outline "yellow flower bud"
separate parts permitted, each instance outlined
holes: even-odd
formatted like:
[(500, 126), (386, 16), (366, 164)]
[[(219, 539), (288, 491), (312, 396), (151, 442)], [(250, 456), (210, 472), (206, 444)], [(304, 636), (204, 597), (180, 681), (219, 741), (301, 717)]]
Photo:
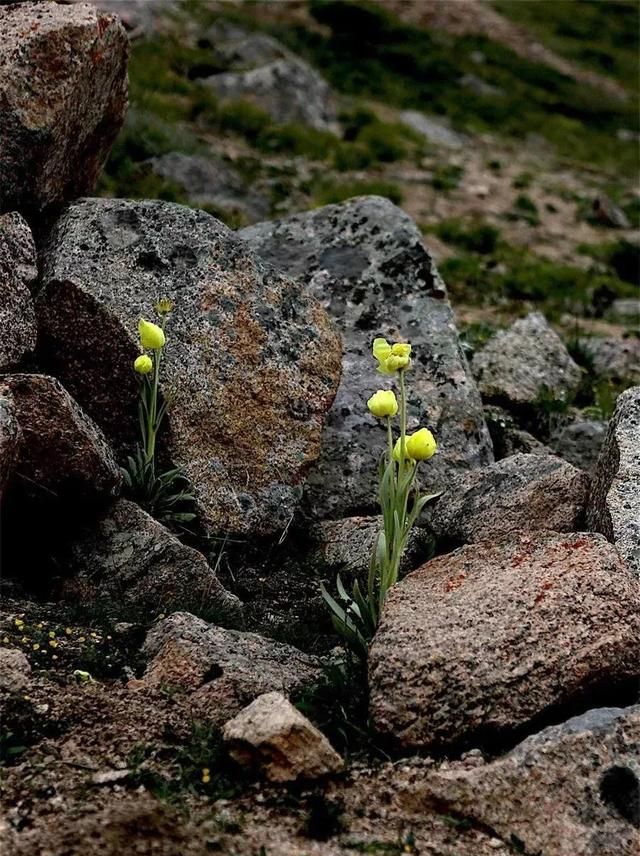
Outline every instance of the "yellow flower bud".
[(155, 308), (157, 313), (162, 316), (170, 314), (173, 310), (175, 304), (168, 298), (161, 298), (156, 304)]
[[(393, 458), (396, 462), (400, 462), (401, 456), (401, 438), (399, 437), (396, 442), (394, 446), (393, 453)], [(405, 438), (404, 459), (408, 460), (410, 457), (407, 446), (407, 438)]]
[(430, 458), (435, 454), (437, 446), (436, 442), (431, 432), (427, 428), (422, 428), (407, 438), (406, 443), (406, 449), (410, 457), (417, 461), (426, 460)]
[(395, 416), (398, 411), (398, 403), (394, 392), (390, 390), (378, 390), (367, 402), (368, 408), (373, 415), (380, 418), (386, 417)]
[(140, 319), (138, 327), (142, 348), (150, 350), (160, 350), (165, 344), (165, 335), (162, 329), (157, 324)]
[(150, 373), (153, 369), (153, 361), (148, 355), (144, 354), (136, 358), (134, 362), (134, 370), (141, 375), (145, 375)]
[(381, 338), (374, 339), (372, 350), (374, 358), (380, 362), (383, 362), (387, 357), (391, 355), (392, 348), (385, 338)]

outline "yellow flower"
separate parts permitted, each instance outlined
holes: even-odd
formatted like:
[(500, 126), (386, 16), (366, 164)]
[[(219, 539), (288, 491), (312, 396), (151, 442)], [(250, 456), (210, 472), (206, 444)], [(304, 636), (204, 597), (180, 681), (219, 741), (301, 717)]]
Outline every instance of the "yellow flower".
[(49, 634), (49, 638), (54, 639), (56, 635), (55, 632), (56, 631), (49, 631), (48, 636)]
[(50, 647), (55, 648), (56, 648), (58, 644), (56, 640), (50, 639), (48, 644), (49, 644)]
[[(409, 356), (405, 355), (397, 355), (393, 354), (384, 361), (385, 370), (383, 373), (387, 374), (396, 372), (397, 371), (408, 367), (411, 361)], [(379, 369), (381, 372), (382, 363)]]
[(407, 438), (406, 443), (407, 452), (411, 458), (417, 461), (426, 460), (430, 458), (435, 454), (437, 446), (436, 442), (431, 432), (427, 428), (423, 428)]
[(134, 362), (134, 370), (141, 375), (145, 375), (150, 373), (153, 369), (153, 361), (148, 355), (144, 354), (136, 358)]
[(392, 348), (385, 338), (381, 338), (374, 339), (372, 350), (374, 358), (379, 362), (383, 362), (392, 352)]
[(209, 768), (203, 768), (201, 777), (202, 781), (205, 785), (209, 783), (211, 778), (210, 776), (210, 772)]
[(32, 646), (33, 650), (36, 651), (40, 649), (40, 644), (38, 643), (34, 643)]
[(14, 622), (17, 627), (20, 628), (24, 625), (24, 621), (22, 619), (16, 618)]
[(395, 416), (398, 411), (398, 403), (394, 392), (390, 390), (378, 390), (367, 402), (368, 408), (373, 415), (380, 418), (386, 417)]
[(165, 344), (165, 335), (162, 329), (157, 324), (140, 319), (138, 329), (141, 343), (143, 348), (149, 350), (160, 350)]

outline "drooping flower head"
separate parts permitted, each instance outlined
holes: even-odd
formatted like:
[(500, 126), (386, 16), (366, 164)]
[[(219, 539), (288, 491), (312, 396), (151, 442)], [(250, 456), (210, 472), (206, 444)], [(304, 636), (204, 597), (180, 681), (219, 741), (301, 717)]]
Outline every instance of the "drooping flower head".
[(162, 329), (157, 325), (140, 318), (138, 326), (140, 341), (143, 348), (147, 350), (160, 350), (165, 344), (165, 335)]
[(394, 392), (390, 390), (379, 390), (366, 402), (371, 413), (378, 418), (391, 417), (395, 416), (398, 411), (398, 403)]

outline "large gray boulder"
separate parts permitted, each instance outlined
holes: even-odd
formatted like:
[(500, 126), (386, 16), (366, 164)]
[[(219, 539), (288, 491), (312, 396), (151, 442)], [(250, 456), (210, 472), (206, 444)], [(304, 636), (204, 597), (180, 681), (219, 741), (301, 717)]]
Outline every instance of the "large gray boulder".
[(122, 481), (121, 471), (102, 431), (80, 407), (56, 378), (38, 374), (13, 374), (0, 378), (0, 396), (11, 400), (14, 414), (21, 431), (21, 439), (15, 468), (16, 486), (31, 501), (48, 506), (52, 502), (78, 506), (105, 501), (117, 495)]
[(150, 618), (167, 609), (184, 609), (216, 615), (217, 620), (238, 622), (242, 606), (236, 597), (224, 589), (203, 555), (196, 550), (183, 544), (170, 532), (133, 502), (121, 499), (76, 532), (69, 546), (57, 556), (59, 565), (67, 576), (63, 588), (63, 597), (77, 603), (103, 603), (108, 607), (118, 607), (121, 613)]
[(561, 428), (550, 438), (549, 445), (558, 455), (575, 466), (585, 471), (590, 472), (594, 469), (597, 462), (601, 447), (607, 432), (607, 423), (600, 420), (579, 420)]
[(630, 335), (626, 338), (614, 338), (590, 337), (580, 340), (583, 347), (590, 357), (594, 372), (597, 376), (619, 382), (640, 383), (640, 338), (636, 335)]
[(323, 419), (333, 400), (340, 373), (340, 340), (322, 307), (301, 285), (263, 265), (229, 229), (206, 213), (170, 203), (88, 199), (72, 204), (55, 224), (44, 255), (43, 285), (38, 300), (43, 357), (119, 449), (130, 449), (137, 439), (137, 379), (131, 366), (138, 353), (137, 319), (153, 317), (153, 306), (160, 296), (176, 301), (168, 326), (169, 343), (163, 365), (162, 391), (171, 401), (164, 440), (167, 455), (190, 479), (204, 523), (214, 531), (267, 533), (284, 527), (296, 509), (304, 474), (319, 454)]
[(91, 191), (123, 121), (127, 105), (127, 73), (128, 41), (124, 29), (115, 16), (103, 14), (87, 3), (70, 6), (47, 2), (23, 2), (3, 7), (0, 17), (0, 210), (38, 211), (50, 205)]
[(505, 406), (510, 409), (529, 408), (552, 402), (570, 402), (580, 383), (581, 371), (569, 354), (563, 342), (540, 313), (532, 313), (516, 322), (506, 330), (497, 332), (473, 358), (472, 369), (483, 397), (486, 401)]
[(427, 809), (432, 808), (468, 818), (488, 828), (518, 847), (518, 852), (548, 856), (634, 856), (640, 852), (640, 705), (628, 708), (608, 708), (594, 709), (528, 737), (504, 757), (473, 769), (446, 768), (426, 776), (416, 787), (415, 798)]
[(484, 468), (452, 476), (448, 488), (436, 502), (426, 507), (423, 519), (437, 540), (440, 552), (464, 544), (502, 536), (521, 530), (550, 529), (559, 532), (569, 532), (578, 530), (583, 522), (589, 487), (588, 475), (570, 464), (552, 455), (530, 454), (516, 454)]
[(37, 278), (37, 265), (35, 244), (29, 227), (24, 219), (17, 213), (13, 212), (0, 216), (0, 372), (15, 367), (35, 348), (37, 334), (35, 312), (30, 290)]
[(203, 84), (211, 87), (220, 100), (227, 101), (250, 100), (267, 112), (276, 123), (301, 123), (322, 131), (336, 131), (337, 127), (335, 106), (330, 87), (320, 74), (299, 57), (288, 56), (245, 71), (233, 71), (225, 72), (203, 79)]
[(370, 714), (378, 730), (403, 748), (421, 749), (429, 747), (493, 745), (513, 738), (532, 722), (551, 711), (568, 710), (583, 698), (608, 698), (611, 687), (636, 686), (640, 676), (640, 586), (611, 544), (598, 534), (535, 532), (482, 541), (435, 559), (401, 580), (389, 593), (369, 655)]
[(415, 359), (407, 378), (409, 390), (409, 428), (428, 425), (438, 438), (439, 452), (423, 469), (429, 488), (444, 486), (451, 471), (481, 466), (493, 460), (491, 443), (483, 416), (480, 398), (461, 350), (453, 316), (444, 285), (412, 219), (388, 200), (378, 197), (362, 197), (277, 221), (254, 225), (239, 232), (253, 250), (276, 267), (305, 282), (340, 326), (344, 343), (342, 382), (324, 431), (321, 455), (307, 482), (306, 496), (308, 511), (319, 517), (341, 517), (375, 510), (378, 459), (386, 441), (384, 426), (367, 412), (366, 401), (376, 389), (388, 385), (388, 379), (377, 374), (370, 346), (377, 335), (413, 343)]
[(589, 527), (604, 534), (609, 540), (613, 541), (633, 572), (640, 577), (640, 387), (633, 387), (620, 395), (604, 441), (596, 467), (587, 515)]

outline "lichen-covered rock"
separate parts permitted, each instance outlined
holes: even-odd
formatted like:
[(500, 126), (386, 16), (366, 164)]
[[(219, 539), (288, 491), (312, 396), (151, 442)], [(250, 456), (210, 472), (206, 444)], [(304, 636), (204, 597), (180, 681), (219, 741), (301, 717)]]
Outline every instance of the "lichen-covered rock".
[(561, 457), (575, 466), (589, 472), (594, 470), (607, 429), (607, 423), (599, 420), (579, 420), (564, 427), (553, 435), (549, 442), (550, 447)]
[(223, 738), (229, 755), (239, 764), (261, 772), (264, 777), (273, 782), (290, 782), (299, 779), (310, 780), (338, 772), (343, 766), (342, 758), (332, 747), (326, 737), (279, 692), (269, 692), (258, 697), (223, 727)]
[(598, 458), (587, 513), (587, 520), (590, 528), (603, 533), (609, 540), (613, 541), (633, 572), (640, 577), (640, 387), (633, 387), (620, 395)]
[(317, 682), (323, 674), (321, 662), (317, 657), (302, 652), (292, 646), (263, 637), (257, 634), (225, 629), (208, 623), (186, 612), (178, 612), (159, 622), (149, 631), (142, 650), (150, 661), (143, 679), (144, 686), (169, 686), (191, 692), (191, 704), (201, 714), (221, 725), (261, 694), (276, 691), (291, 695)]
[(82, 410), (57, 379), (48, 376), (35, 374), (14, 374), (0, 378), (0, 395), (10, 398), (22, 436), (15, 470), (21, 492), (37, 502), (48, 503), (52, 501), (80, 505), (88, 502), (105, 500), (118, 494), (122, 478), (120, 469), (102, 431)]
[(231, 231), (208, 214), (170, 203), (95, 199), (73, 203), (56, 223), (45, 254), (43, 287), (38, 300), (43, 356), (119, 448), (130, 447), (137, 440), (137, 381), (131, 365), (138, 352), (137, 319), (151, 316), (158, 296), (167, 296), (176, 302), (168, 327), (169, 344), (163, 364), (163, 391), (171, 396), (166, 441), (167, 456), (189, 477), (204, 523), (215, 531), (266, 533), (284, 527), (296, 508), (305, 471), (318, 456), (323, 419), (333, 400), (340, 373), (340, 341), (321, 305), (300, 285), (273, 271), (257, 259)]
[(118, 606), (124, 611), (149, 618), (167, 609), (190, 609), (197, 612), (215, 612), (221, 621), (238, 622), (242, 607), (238, 599), (224, 588), (202, 554), (196, 550), (183, 544), (168, 530), (133, 502), (121, 499), (79, 531), (70, 545), (58, 558), (59, 565), (68, 576), (64, 583), (63, 594), (67, 600), (94, 604), (98, 601)]
[(23, 2), (4, 7), (0, 19), (0, 210), (38, 211), (50, 205), (91, 191), (123, 121), (127, 103), (127, 73), (128, 41), (125, 31), (115, 16), (102, 14), (87, 3), (70, 6), (47, 2)]
[(539, 716), (575, 704), (578, 699), (607, 697), (610, 687), (636, 684), (640, 676), (640, 584), (629, 572), (614, 547), (599, 535), (538, 532), (482, 541), (433, 560), (400, 581), (390, 592), (369, 654), (370, 714), (378, 730), (404, 748), (503, 743)]
[(423, 519), (436, 538), (440, 551), (522, 530), (536, 530), (545, 529), (560, 532), (576, 531), (583, 523), (589, 485), (588, 475), (554, 455), (516, 454), (484, 468), (452, 476), (446, 490), (440, 498), (426, 507)]
[(2, 496), (2, 491), (17, 459), (21, 432), (15, 413), (15, 409), (12, 399), (0, 392), (0, 500)]
[(229, 213), (235, 213), (245, 218), (244, 222), (256, 220), (269, 214), (270, 204), (267, 196), (248, 186), (234, 168), (218, 158), (184, 154), (179, 152), (172, 152), (152, 159), (149, 164), (154, 173), (180, 186), (188, 196), (190, 204), (196, 207), (211, 207)]
[(267, 112), (276, 123), (300, 123), (324, 131), (335, 131), (337, 127), (335, 106), (330, 87), (320, 74), (299, 57), (289, 56), (246, 71), (234, 71), (224, 72), (204, 79), (203, 84), (210, 86), (221, 100), (250, 100)]
[(13, 212), (0, 216), (0, 372), (17, 366), (25, 356), (35, 348), (37, 331), (34, 306), (29, 288), (34, 284), (37, 277), (36, 249), (30, 229), (26, 222), (19, 214)]
[(444, 285), (412, 219), (388, 200), (377, 197), (363, 197), (272, 222), (249, 227), (239, 233), (260, 256), (294, 277), (303, 279), (337, 322), (344, 338), (342, 382), (325, 428), (320, 459), (310, 474), (306, 488), (307, 507), (315, 517), (341, 517), (375, 511), (375, 488), (380, 451), (386, 443), (384, 426), (367, 412), (366, 400), (389, 381), (377, 374), (370, 345), (376, 336), (412, 342), (415, 357), (409, 380), (409, 428), (426, 425), (433, 429), (439, 444), (439, 452), (424, 468), (424, 479), (430, 489), (444, 485), (451, 471), (479, 466), (492, 462), (492, 451), (478, 392), (461, 350), (453, 316)]
[(518, 845), (519, 852), (552, 856), (635, 856), (640, 850), (640, 705), (628, 708), (608, 708), (594, 709), (528, 737), (504, 757), (475, 769), (443, 769), (428, 775), (417, 785), (415, 798), (426, 808), (437, 806), (438, 810), (469, 818), (497, 833), (502, 839)]
[(581, 370), (570, 356), (563, 342), (540, 313), (532, 313), (513, 324), (509, 329), (497, 332), (473, 358), (472, 368), (484, 400), (512, 408), (537, 406), (546, 402), (569, 401), (577, 390), (581, 376)]

